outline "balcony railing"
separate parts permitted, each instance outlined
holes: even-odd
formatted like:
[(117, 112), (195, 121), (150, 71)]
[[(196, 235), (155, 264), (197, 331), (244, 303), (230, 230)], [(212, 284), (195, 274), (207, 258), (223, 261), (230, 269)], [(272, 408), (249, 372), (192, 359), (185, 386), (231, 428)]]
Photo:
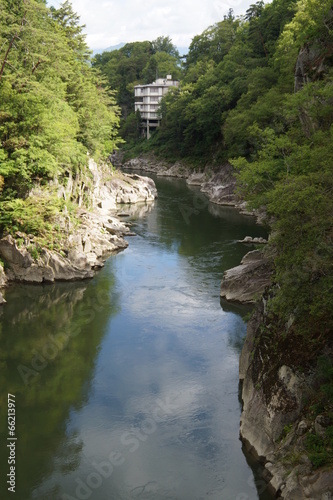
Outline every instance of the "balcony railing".
[(154, 112), (141, 112), (141, 118), (144, 119), (160, 119), (160, 117), (158, 113)]

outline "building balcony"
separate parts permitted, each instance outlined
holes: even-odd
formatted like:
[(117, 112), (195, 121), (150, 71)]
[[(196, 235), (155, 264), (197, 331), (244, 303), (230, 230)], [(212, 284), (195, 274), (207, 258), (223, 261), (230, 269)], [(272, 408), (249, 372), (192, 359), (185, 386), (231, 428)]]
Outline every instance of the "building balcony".
[(141, 118), (145, 120), (156, 119), (154, 120), (159, 120), (160, 118), (160, 117), (159, 113), (155, 112), (147, 112), (143, 111), (142, 113), (141, 111)]
[(164, 91), (163, 93), (163, 88), (159, 87), (149, 87), (151, 88), (146, 88), (136, 89), (135, 92), (135, 98), (141, 97), (156, 96), (161, 96), (162, 98)]

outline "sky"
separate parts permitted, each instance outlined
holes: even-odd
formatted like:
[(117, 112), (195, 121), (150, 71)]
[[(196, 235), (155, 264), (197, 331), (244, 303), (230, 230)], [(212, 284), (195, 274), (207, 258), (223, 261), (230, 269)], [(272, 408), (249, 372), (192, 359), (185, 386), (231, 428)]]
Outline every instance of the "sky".
[[(174, 45), (181, 47), (188, 47), (193, 37), (201, 33), (212, 24), (222, 20), (231, 7), (236, 16), (245, 14), (250, 4), (256, 3), (257, 0), (123, 0), (71, 0), (73, 9), (80, 17), (81, 23), (86, 25), (87, 42), (89, 47), (94, 50), (99, 49), (104, 49), (122, 42), (126, 43), (135, 41), (154, 40), (159, 36), (170, 36)], [(63, 0), (48, 0), (48, 5), (58, 8)]]

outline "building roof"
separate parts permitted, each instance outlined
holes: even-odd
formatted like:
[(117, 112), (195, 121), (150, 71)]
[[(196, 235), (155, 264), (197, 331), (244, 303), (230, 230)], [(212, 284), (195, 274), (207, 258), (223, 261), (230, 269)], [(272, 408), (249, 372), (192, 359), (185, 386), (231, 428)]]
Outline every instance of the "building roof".
[(178, 80), (172, 80), (172, 79), (171, 75), (167, 75), (167, 77), (165, 78), (159, 78), (154, 82), (150, 84), (141, 84), (134, 86), (134, 88), (138, 88), (155, 86), (164, 87), (172, 86), (176, 86), (180, 83), (179, 82)]

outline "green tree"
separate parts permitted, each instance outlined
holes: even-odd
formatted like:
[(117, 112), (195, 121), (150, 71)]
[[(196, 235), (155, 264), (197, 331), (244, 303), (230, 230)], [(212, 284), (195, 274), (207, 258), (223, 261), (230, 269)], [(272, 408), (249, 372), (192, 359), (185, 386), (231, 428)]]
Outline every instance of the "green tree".
[[(255, 206), (265, 206), (273, 227), (274, 235), (270, 244), (275, 256), (275, 277), (278, 287), (269, 304), (269, 309), (282, 324), (291, 317), (295, 318), (292, 332), (298, 332), (315, 341), (319, 338), (323, 341), (327, 340), (333, 329), (332, 310), (332, 298), (333, 278), (331, 237), (332, 233), (332, 193), (333, 181), (331, 168), (333, 157), (331, 136), (333, 122), (332, 59), (326, 55), (333, 49), (331, 15), (329, 2), (319, 3), (313, 0), (298, 2), (296, 13), (292, 21), (286, 25), (277, 44), (276, 59), (280, 72), (278, 84), (262, 97), (263, 102), (272, 103), (269, 97), (280, 90), (280, 112), (268, 122), (261, 120), (247, 128), (247, 133), (255, 145), (250, 158), (239, 158), (232, 163), (239, 169), (239, 183), (241, 191)], [(292, 82), (288, 83), (289, 91), (282, 94), (281, 90), (285, 88), (285, 68), (293, 69), (299, 50), (304, 44), (320, 63), (321, 71), (316, 69), (308, 73), (308, 81), (299, 92), (293, 93)], [(259, 116), (260, 105), (258, 100), (250, 111), (254, 119)], [(272, 108), (277, 110), (279, 104), (277, 100)], [(291, 54), (295, 58), (292, 66)]]
[[(67, 1), (58, 11), (48, 9), (44, 1), (26, 0), (14, 4), (0, 0), (0, 88), (1, 96), (0, 125), (1, 143), (0, 148), (2, 189), (0, 202), (1, 218), (7, 229), (11, 227), (8, 214), (12, 214), (16, 221), (13, 227), (24, 229), (21, 215), (24, 210), (22, 203), (35, 183), (45, 186), (52, 177), (64, 178), (66, 172), (71, 173), (86, 167), (88, 152), (98, 160), (117, 145), (118, 111), (111, 92), (104, 88), (103, 81), (97, 71), (92, 69), (89, 62), (89, 53), (78, 18)], [(15, 197), (15, 204), (6, 212), (6, 205)]]
[(67, 40), (68, 45), (75, 53), (78, 59), (82, 62), (89, 62), (92, 51), (89, 50), (85, 40), (85, 35), (81, 32), (85, 26), (79, 24), (80, 20), (79, 15), (75, 13), (69, 0), (66, 0), (57, 10), (53, 7), (50, 8), (52, 17), (60, 26)]
[(152, 42), (152, 46), (154, 53), (161, 52), (163, 52), (171, 56), (177, 60), (179, 63), (180, 57), (178, 50), (174, 44), (173, 45), (172, 41), (169, 36), (165, 37), (166, 36), (159, 36), (157, 39)]
[(124, 139), (133, 140), (132, 126), (135, 121), (133, 116), (134, 110), (134, 86), (140, 84), (147, 84), (151, 83), (160, 77), (165, 78), (167, 74), (171, 74), (175, 80), (181, 77), (181, 73), (179, 53), (169, 37), (160, 36), (152, 42), (148, 41), (128, 43), (121, 49), (96, 55), (93, 61), (93, 67), (99, 69), (106, 79), (110, 87), (115, 90), (116, 103), (120, 106), (122, 114), (121, 134)]
[(205, 30), (201, 35), (196, 35), (191, 42), (186, 60), (185, 67), (189, 70), (190, 65), (194, 64), (200, 60), (211, 59), (218, 63), (220, 62), (229, 51), (235, 40), (236, 32), (240, 22), (234, 18), (232, 11), (229, 11), (229, 15), (225, 17), (223, 21), (219, 22)]
[(120, 49), (110, 52), (106, 52), (96, 55), (92, 63), (94, 68), (99, 70), (107, 80), (108, 86), (114, 90), (117, 104), (120, 106), (123, 119), (126, 120), (127, 116), (134, 111), (134, 85), (145, 82), (143, 73), (150, 59), (154, 53), (152, 43), (148, 41), (129, 43)]
[(173, 79), (178, 80), (181, 75), (181, 70), (175, 57), (165, 52), (157, 52), (150, 58), (148, 63), (144, 69), (142, 73), (143, 78), (145, 83), (151, 83), (158, 78), (165, 78), (168, 74), (172, 75)]

